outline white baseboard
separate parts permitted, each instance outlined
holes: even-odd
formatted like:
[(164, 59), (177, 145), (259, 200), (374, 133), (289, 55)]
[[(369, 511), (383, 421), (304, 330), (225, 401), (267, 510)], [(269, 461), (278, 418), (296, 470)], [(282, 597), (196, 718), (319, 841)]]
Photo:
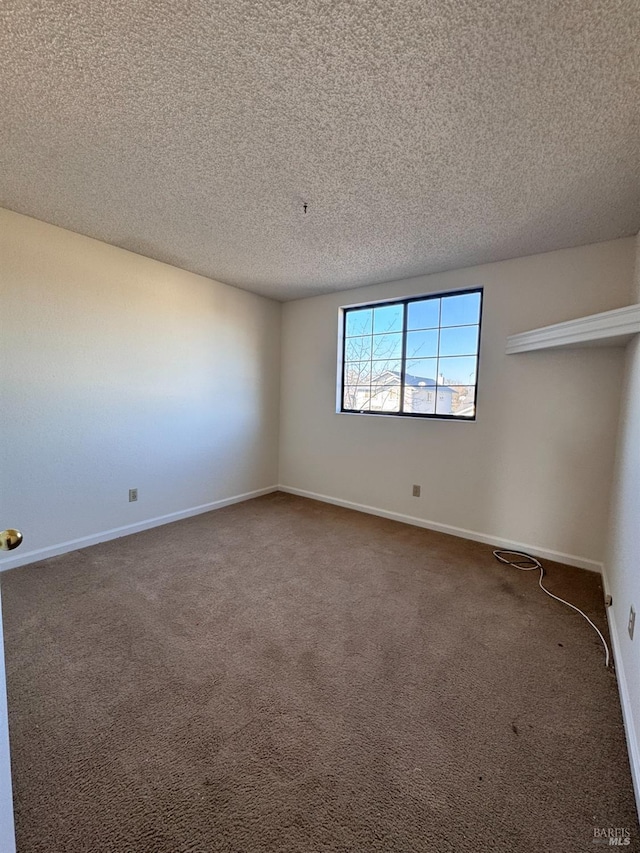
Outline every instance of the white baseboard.
[[(640, 818), (640, 748), (638, 735), (635, 729), (633, 711), (626, 675), (622, 660), (620, 639), (617, 625), (612, 614), (612, 610), (610, 606), (607, 610), (607, 615), (613, 655), (626, 737), (632, 778), (638, 813)], [(603, 567), (603, 585), (605, 594), (610, 594), (610, 589), (606, 571)]]
[(332, 504), (447, 534), (491, 545), (495, 547), (527, 552), (540, 558), (554, 561), (600, 573), (602, 572), (602, 563), (578, 556), (539, 547), (531, 544), (513, 541), (496, 536), (382, 509), (304, 490), (281, 484), (278, 488), (280, 491)]
[(14, 556), (0, 559), (0, 572), (97, 544), (139, 532), (169, 523), (251, 499), (277, 491), (279, 487), (275, 485), (261, 489), (238, 495), (146, 520), (60, 543), (37, 550), (18, 553)]
[(124, 526), (111, 529), (32, 551), (21, 551), (12, 556), (0, 558), (0, 572), (135, 533), (278, 491), (284, 492), (332, 504), (424, 528), (499, 547), (525, 551), (543, 559), (547, 559), (602, 573), (602, 563), (581, 557), (454, 526), (391, 511), (280, 484), (249, 492)]

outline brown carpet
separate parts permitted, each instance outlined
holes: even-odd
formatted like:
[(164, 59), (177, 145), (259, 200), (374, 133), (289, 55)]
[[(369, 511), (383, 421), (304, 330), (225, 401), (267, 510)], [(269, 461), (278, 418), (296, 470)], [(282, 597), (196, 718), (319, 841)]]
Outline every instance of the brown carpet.
[[(126, 851), (145, 853), (408, 851), (593, 851), (594, 827), (630, 828), (636, 850), (638, 831), (615, 676), (604, 668), (600, 640), (582, 619), (538, 590), (535, 575), (498, 565), (487, 546), (283, 494), (276, 494), (9, 572), (2, 578), (18, 846), (19, 853)], [(600, 578), (594, 574), (548, 562), (548, 587), (584, 608), (605, 629)]]

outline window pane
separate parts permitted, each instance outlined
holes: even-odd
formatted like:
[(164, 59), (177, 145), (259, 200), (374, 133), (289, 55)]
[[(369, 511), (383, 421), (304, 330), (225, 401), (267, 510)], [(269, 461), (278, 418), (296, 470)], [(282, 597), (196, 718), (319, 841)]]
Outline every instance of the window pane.
[(425, 329), (434, 328), (439, 325), (440, 303), (440, 299), (434, 298), (432, 299), (412, 302), (407, 305), (407, 329)]
[(402, 352), (402, 336), (399, 332), (398, 334), (383, 334), (374, 336), (373, 341), (373, 359), (397, 359), (401, 358)]
[(407, 358), (416, 358), (437, 357), (438, 353), (438, 329), (432, 330), (407, 332), (407, 341), (406, 354)]
[(436, 414), (445, 415), (449, 415), (453, 414), (453, 399), (455, 395), (455, 391), (451, 388), (447, 386), (438, 386), (437, 391), (436, 410)]
[(349, 362), (362, 361), (370, 359), (372, 346), (372, 339), (369, 335), (368, 337), (360, 337), (348, 338), (345, 342), (345, 360)]
[(435, 414), (435, 405), (436, 389), (434, 385), (429, 386), (425, 385), (409, 385), (405, 387), (403, 412), (407, 413), (424, 414)]
[(452, 413), (457, 416), (462, 417), (473, 417), (475, 413), (475, 386), (457, 386), (452, 401)]
[(461, 326), (442, 329), (440, 333), (440, 344), (439, 353), (440, 357), (447, 356), (476, 355), (478, 346), (478, 326)]
[(401, 332), (403, 321), (403, 305), (392, 305), (374, 308), (373, 327), (373, 333), (380, 333)]
[(350, 337), (371, 334), (372, 328), (372, 323), (373, 309), (362, 309), (360, 310), (354, 310), (346, 312), (346, 337)]
[(438, 381), (440, 385), (464, 385), (475, 384), (476, 378), (476, 367), (477, 359), (474, 357), (461, 357), (459, 358), (441, 358), (438, 362)]
[(406, 381), (408, 384), (416, 384), (420, 381), (429, 380), (435, 384), (437, 373), (437, 359), (408, 359), (406, 362)]
[(371, 361), (363, 362), (349, 362), (345, 363), (344, 384), (352, 386), (359, 385), (368, 385), (371, 380)]
[(386, 360), (384, 361), (374, 361), (369, 363), (371, 370), (371, 383), (377, 385), (396, 385), (400, 383), (401, 379), (401, 360)]
[(370, 410), (373, 411), (399, 412), (400, 398), (400, 387), (380, 387), (372, 386), (371, 391), (371, 399)]
[(466, 418), (474, 419), (482, 293), (478, 292), (463, 292), (411, 298), (395, 303), (380, 303), (360, 308), (344, 309), (343, 409), (347, 411), (400, 413), (400, 400), (404, 400), (402, 414)]
[(343, 405), (344, 409), (352, 409), (360, 411), (369, 411), (371, 394), (369, 386), (345, 386), (344, 390)]
[(441, 326), (451, 326), (469, 324), (478, 324), (480, 312), (480, 293), (476, 293), (464, 294), (442, 298)]

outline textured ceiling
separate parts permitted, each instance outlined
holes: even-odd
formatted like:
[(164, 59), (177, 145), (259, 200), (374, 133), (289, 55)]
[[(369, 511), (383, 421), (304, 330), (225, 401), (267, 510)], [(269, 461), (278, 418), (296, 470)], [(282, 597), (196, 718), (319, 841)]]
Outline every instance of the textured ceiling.
[(281, 300), (619, 237), (640, 230), (639, 128), (640, 4), (633, 0), (216, 0), (4, 0), (0, 6), (1, 140), (0, 205), (204, 275)]

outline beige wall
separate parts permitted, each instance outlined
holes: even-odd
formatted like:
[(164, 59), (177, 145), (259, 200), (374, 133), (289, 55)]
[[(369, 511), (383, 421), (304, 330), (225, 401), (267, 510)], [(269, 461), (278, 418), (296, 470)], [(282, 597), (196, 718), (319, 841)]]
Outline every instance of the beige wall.
[(2, 604), (0, 595), (0, 850), (4, 853), (15, 853), (15, 844), (10, 752), (8, 724), (8, 715), (4, 651), (4, 643), (2, 625)]
[[(623, 706), (637, 800), (640, 806), (640, 749), (639, 745), (640, 725), (640, 335), (627, 348), (625, 365), (618, 445), (612, 493), (609, 547), (605, 564), (605, 581), (613, 599), (609, 615), (615, 647), (617, 672)], [(635, 283), (629, 302), (640, 302), (640, 234), (636, 241), (637, 246)], [(632, 603), (636, 612), (636, 625), (633, 642), (629, 637), (627, 626), (630, 607)]]
[[(633, 239), (626, 239), (306, 299), (284, 304), (281, 385), (280, 483), (288, 487), (412, 517), (437, 526), (478, 534), (496, 542), (517, 542), (547, 556), (555, 551), (576, 564), (595, 568), (603, 560), (624, 351), (613, 347), (505, 356), (506, 337), (510, 334), (626, 305), (633, 266)], [(469, 423), (336, 414), (338, 308), (348, 304), (476, 286), (485, 287), (477, 421)], [(411, 497), (413, 483), (422, 485), (422, 498)]]
[[(3, 317), (0, 350), (2, 405), (0, 413), (0, 516), (3, 525), (21, 528), (26, 540), (15, 556), (25, 559), (34, 551), (276, 485), (277, 481), (280, 304), (23, 216), (0, 209), (0, 288)], [(128, 503), (128, 488), (139, 488), (139, 502)]]

